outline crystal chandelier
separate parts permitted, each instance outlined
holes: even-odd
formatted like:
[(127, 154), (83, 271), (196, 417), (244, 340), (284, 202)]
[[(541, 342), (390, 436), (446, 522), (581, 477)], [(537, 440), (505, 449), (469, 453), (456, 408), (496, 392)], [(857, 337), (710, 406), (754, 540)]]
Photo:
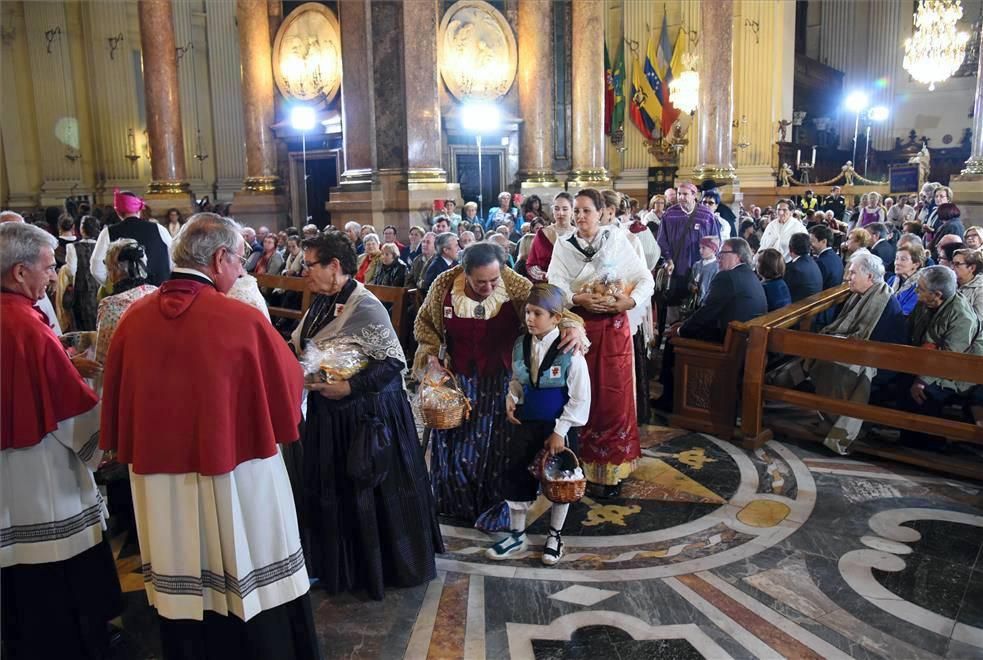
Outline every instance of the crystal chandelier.
[(962, 16), (963, 10), (959, 0), (921, 0), (913, 19), (915, 29), (911, 38), (905, 40), (905, 51), (903, 66), (915, 80), (929, 85), (929, 91), (935, 90), (935, 83), (948, 79), (961, 65), (965, 56), (969, 35), (964, 32), (957, 32), (957, 23)]
[(699, 88), (699, 76), (695, 69), (699, 57), (687, 52), (683, 57), (683, 63), (685, 70), (671, 80), (669, 84), (669, 96), (674, 107), (687, 114), (692, 114), (697, 107), (699, 100), (698, 96)]

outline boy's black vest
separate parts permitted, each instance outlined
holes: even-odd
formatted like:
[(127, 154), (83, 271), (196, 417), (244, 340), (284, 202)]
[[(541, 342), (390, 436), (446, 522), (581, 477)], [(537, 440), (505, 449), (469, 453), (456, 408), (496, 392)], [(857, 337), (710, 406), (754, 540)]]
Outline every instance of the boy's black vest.
[(126, 238), (135, 240), (143, 246), (147, 257), (148, 273), (147, 283), (158, 286), (170, 278), (170, 260), (167, 247), (161, 238), (159, 226), (153, 222), (135, 217), (130, 217), (108, 228), (110, 241)]
[(531, 350), (532, 336), (527, 334), (518, 339), (514, 345), (512, 360), (513, 377), (523, 386), (523, 403), (517, 414), (521, 421), (542, 421), (551, 422), (559, 418), (569, 398), (567, 387), (567, 375), (570, 367), (571, 353), (563, 353), (559, 348), (559, 336), (550, 347), (539, 365), (537, 383), (533, 384), (530, 375)]

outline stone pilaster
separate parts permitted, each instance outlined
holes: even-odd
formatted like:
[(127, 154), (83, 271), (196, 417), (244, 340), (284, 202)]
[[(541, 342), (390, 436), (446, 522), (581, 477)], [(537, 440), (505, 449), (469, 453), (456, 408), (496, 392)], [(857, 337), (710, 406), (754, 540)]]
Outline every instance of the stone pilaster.
[(143, 61), (146, 110), (151, 153), (151, 169), (152, 177), (149, 193), (159, 195), (177, 195), (190, 198), (185, 161), (175, 38), (171, 0), (139, 0), (139, 16)]
[(605, 3), (592, 0), (572, 0), (572, 157), (570, 177), (567, 183), (569, 188), (606, 185), (610, 178), (605, 166), (606, 160), (606, 137), (604, 133), (604, 110), (605, 76), (603, 56), (604, 14)]
[(558, 186), (552, 166), (554, 148), (553, 125), (553, 113), (554, 99), (553, 85), (549, 83), (553, 75), (554, 60), (552, 43), (553, 25), (553, 0), (520, 0), (518, 8), (518, 68), (517, 77), (520, 113), (523, 123), (520, 129), (520, 178), (524, 185), (541, 188)]
[(733, 37), (734, 9), (733, 0), (717, 0), (700, 3), (702, 26), (699, 48), (700, 57), (699, 66), (700, 80), (698, 113), (700, 117), (698, 136), (697, 166), (694, 171), (695, 177), (701, 180), (711, 179), (721, 184), (730, 183), (735, 177), (732, 156), (734, 103), (733, 90)]
[(214, 122), (214, 160), (216, 180), (216, 198), (223, 201), (230, 201), (234, 193), (241, 189), (246, 173), (246, 156), (242, 137), (245, 132), (243, 113), (240, 54), (236, 21), (236, 2), (215, 2), (208, 5), (208, 59), (211, 94), (211, 115), (221, 120)]
[(0, 115), (0, 128), (4, 135), (19, 136), (19, 138), (4, 140), (3, 149), (6, 188), (0, 198), (0, 206), (16, 210), (33, 210), (41, 202), (38, 193), (42, 182), (41, 157), (36, 119), (35, 99), (32, 93), (33, 83), (31, 69), (28, 35), (22, 2), (5, 2), (2, 6), (2, 23), (5, 31), (0, 52), (0, 92), (5, 100), (17, 99), (16, 103), (5, 101), (3, 111)]
[[(983, 57), (981, 57), (978, 66), (973, 120), (971, 154), (959, 176), (953, 177), (950, 184), (965, 220), (974, 225), (983, 225)], [(983, 36), (981, 36), (981, 46), (983, 46)]]

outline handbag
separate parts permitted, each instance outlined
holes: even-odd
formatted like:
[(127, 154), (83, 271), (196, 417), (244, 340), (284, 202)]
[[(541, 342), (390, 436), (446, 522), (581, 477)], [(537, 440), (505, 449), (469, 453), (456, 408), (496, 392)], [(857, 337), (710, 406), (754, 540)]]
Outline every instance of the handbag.
[(349, 448), (346, 464), (346, 473), (360, 489), (371, 489), (377, 487), (386, 477), (390, 468), (393, 450), (392, 438), (389, 430), (375, 414), (364, 414), (359, 421), (358, 427)]

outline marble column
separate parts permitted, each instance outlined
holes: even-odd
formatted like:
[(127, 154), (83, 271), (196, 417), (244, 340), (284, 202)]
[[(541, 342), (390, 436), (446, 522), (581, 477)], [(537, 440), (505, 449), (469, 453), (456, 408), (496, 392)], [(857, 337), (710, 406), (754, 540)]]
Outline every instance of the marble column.
[(403, 40), (404, 91), (406, 95), (406, 153), (408, 178), (411, 183), (446, 183), (446, 174), (441, 161), (441, 117), (437, 60), (438, 0), (419, 0), (402, 4)]
[(604, 133), (604, 109), (605, 75), (603, 57), (604, 21), (605, 3), (594, 0), (572, 0), (571, 24), (572, 23), (572, 164), (568, 188), (584, 185), (604, 185), (610, 180), (605, 165), (606, 139)]
[(371, 184), (375, 162), (375, 114), (372, 110), (374, 100), (372, 75), (373, 63), (369, 0), (350, 0), (339, 3), (339, 23), (341, 27), (342, 66), (341, 105), (344, 154), (344, 169), (340, 178), (341, 186), (347, 187)]
[(256, 192), (273, 192), (279, 187), (276, 163), (276, 145), (271, 128), (274, 122), (274, 84), (267, 0), (237, 0), (237, 16), (242, 77), (243, 114), (246, 151), (246, 176), (243, 189)]
[[(974, 176), (978, 180), (983, 177), (983, 56), (979, 56), (974, 110), (972, 132), (972, 144), (970, 158), (965, 162), (966, 167), (961, 172), (960, 177)], [(981, 49), (983, 49), (983, 35), (981, 35)]]
[(149, 193), (166, 194), (183, 194), (189, 192), (185, 162), (177, 64), (171, 0), (140, 0), (138, 8), (142, 50), (146, 111), (151, 154), (151, 168), (152, 178), (149, 188)]
[(735, 177), (735, 170), (732, 163), (732, 124), (734, 111), (733, 78), (733, 29), (734, 11), (733, 0), (717, 0), (700, 3), (702, 22), (699, 45), (699, 61), (698, 68), (700, 77), (698, 114), (700, 115), (697, 150), (697, 166), (694, 171), (694, 176), (701, 180), (711, 179), (722, 184), (730, 183)]
[(552, 167), (554, 147), (553, 124), (554, 89), (551, 83), (554, 65), (552, 36), (553, 32), (553, 0), (520, 0), (518, 7), (518, 91), (520, 115), (524, 122), (520, 130), (520, 180), (540, 186), (557, 184)]

